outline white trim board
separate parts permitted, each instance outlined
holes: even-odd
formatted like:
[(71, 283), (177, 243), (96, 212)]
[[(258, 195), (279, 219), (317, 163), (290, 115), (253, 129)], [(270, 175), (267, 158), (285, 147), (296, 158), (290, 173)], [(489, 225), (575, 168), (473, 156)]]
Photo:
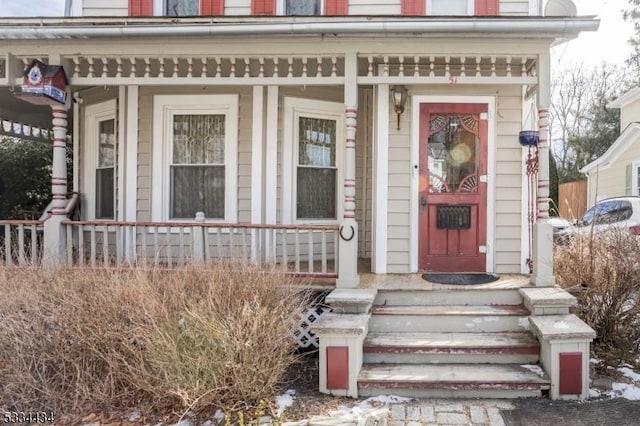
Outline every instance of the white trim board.
[(409, 219), (410, 223), (409, 242), (410, 255), (409, 264), (411, 273), (418, 273), (419, 239), (419, 200), (418, 193), (419, 165), (420, 103), (433, 103), (488, 104), (488, 139), (487, 176), (488, 180), (487, 191), (487, 239), (486, 272), (494, 272), (495, 268), (495, 208), (496, 204), (495, 195), (495, 173), (496, 116), (496, 100), (494, 96), (412, 95), (411, 148), (411, 162), (412, 172), (410, 188), (410, 212)]
[[(83, 141), (84, 154), (82, 156), (82, 165), (81, 169), (82, 177), (81, 184), (82, 186), (81, 193), (85, 197), (83, 201), (84, 205), (83, 219), (88, 220), (95, 220), (95, 207), (96, 201), (95, 197), (96, 175), (96, 168), (98, 152), (98, 123), (102, 121), (114, 119), (115, 125), (114, 130), (116, 133), (116, 142), (118, 146), (114, 147), (114, 154), (117, 154), (121, 143), (119, 132), (119, 123), (116, 98), (90, 105), (84, 109), (83, 118), (84, 118)], [(119, 162), (114, 159), (114, 171), (115, 175), (119, 174)], [(118, 188), (114, 188), (114, 202), (118, 190)], [(114, 211), (114, 218), (109, 220), (115, 219), (118, 213)], [(116, 180), (118, 187), (123, 183)], [(114, 205), (114, 209), (118, 206)]]

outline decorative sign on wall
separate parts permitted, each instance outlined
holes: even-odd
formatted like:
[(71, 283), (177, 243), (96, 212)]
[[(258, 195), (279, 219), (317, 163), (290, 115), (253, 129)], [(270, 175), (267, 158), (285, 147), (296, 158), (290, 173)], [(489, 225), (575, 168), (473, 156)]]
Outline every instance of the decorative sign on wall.
[(68, 82), (63, 67), (47, 65), (40, 61), (34, 60), (25, 71), (23, 77), (22, 94), (17, 97), (31, 103), (41, 105), (45, 105), (66, 104), (67, 92), (66, 90)]

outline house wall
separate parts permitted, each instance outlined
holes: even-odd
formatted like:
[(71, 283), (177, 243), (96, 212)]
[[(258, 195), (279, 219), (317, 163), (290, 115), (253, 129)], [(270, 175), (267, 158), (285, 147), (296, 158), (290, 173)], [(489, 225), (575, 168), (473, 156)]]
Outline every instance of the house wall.
[(252, 87), (226, 87), (222, 89), (207, 87), (141, 87), (139, 94), (139, 131), (138, 135), (137, 220), (142, 221), (151, 221), (151, 188), (154, 183), (151, 174), (151, 164), (152, 150), (162, 148), (154, 146), (153, 136), (153, 95), (188, 94), (239, 94), (239, 113), (240, 119), (238, 131), (238, 222), (250, 222), (251, 216), (251, 137), (252, 115)]
[(620, 111), (621, 129), (622, 132), (629, 124), (633, 122), (637, 122), (640, 115), (640, 99), (620, 109), (622, 110)]
[[(251, 160), (252, 116), (253, 100), (251, 87), (230, 87), (226, 89), (182, 87), (151, 88), (141, 87), (139, 98), (139, 113), (137, 197), (137, 221), (151, 221), (151, 188), (153, 184), (151, 173), (151, 165), (152, 149), (158, 149), (153, 146), (152, 136), (153, 132), (153, 96), (172, 94), (218, 94), (239, 93), (239, 99), (238, 174), (238, 222), (251, 222)], [(370, 136), (370, 116), (372, 107), (366, 103), (371, 101), (370, 91), (362, 90), (360, 94), (361, 101), (356, 144), (357, 160), (356, 178), (357, 182), (357, 204), (356, 219), (360, 225), (359, 252), (361, 257), (369, 257), (371, 244), (371, 144), (367, 141)], [(283, 123), (284, 105), (284, 97), (294, 97), (343, 103), (343, 87), (281, 87), (279, 91), (279, 123)], [(281, 222), (283, 126), (281, 124), (278, 131), (277, 222)]]
[[(518, 134), (522, 127), (521, 87), (517, 86), (502, 86), (490, 88), (470, 88), (462, 92), (452, 92), (450, 87), (410, 87), (410, 95), (432, 95), (495, 96), (496, 100), (495, 169), (495, 212), (488, 211), (487, 216), (493, 215), (495, 225), (495, 239), (493, 243), (495, 272), (502, 273), (521, 273), (522, 197), (522, 177), (523, 169), (521, 148), (518, 142)], [(401, 116), (400, 131), (397, 130), (397, 117), (391, 106), (390, 110), (388, 205), (388, 253), (387, 268), (389, 273), (410, 273), (410, 238), (411, 226), (410, 222), (411, 180), (411, 102), (408, 100), (406, 112)]]
[(251, 0), (225, 0), (224, 5), (225, 15), (251, 15)]
[(625, 192), (627, 185), (626, 177), (627, 165), (640, 161), (640, 140), (636, 140), (621, 156), (605, 168), (594, 170), (588, 174), (588, 193), (587, 204), (588, 208), (592, 206), (599, 200), (611, 197), (628, 195)]
[[(349, 15), (397, 15), (401, 14), (401, 0), (350, 0), (348, 8)], [(83, 16), (128, 16), (128, 0), (75, 0), (82, 1), (82, 10)], [(529, 0), (500, 0), (500, 15), (529, 15)], [(247, 15), (251, 15), (251, 0), (225, 0), (224, 6), (225, 14), (230, 16)]]
[(128, 0), (82, 0), (82, 10), (83, 16), (128, 16)]

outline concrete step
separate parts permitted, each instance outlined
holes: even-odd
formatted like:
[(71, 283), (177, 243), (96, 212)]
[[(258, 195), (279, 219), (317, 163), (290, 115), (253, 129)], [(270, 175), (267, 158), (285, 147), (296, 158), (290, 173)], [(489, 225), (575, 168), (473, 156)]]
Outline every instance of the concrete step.
[(523, 305), (490, 305), (468, 306), (464, 305), (444, 306), (427, 306), (409, 305), (405, 306), (375, 305), (372, 309), (372, 316), (369, 323), (369, 332), (501, 332), (520, 332), (527, 331), (529, 327), (528, 311)]
[(415, 365), (403, 365), (365, 364), (358, 377), (358, 396), (374, 396), (391, 394), (401, 396), (421, 398), (454, 398), (508, 398), (541, 396), (543, 391), (550, 389), (550, 380), (538, 366), (506, 365), (449, 364)]
[(364, 363), (423, 364), (427, 363), (500, 364), (524, 364), (535, 363), (539, 362), (540, 345), (531, 333), (505, 332), (501, 333), (369, 333), (363, 344)]
[(374, 304), (379, 305), (435, 305), (439, 306), (448, 305), (519, 305), (523, 303), (523, 297), (517, 288), (513, 289), (470, 289), (463, 286), (458, 286), (454, 288), (421, 290), (413, 289), (379, 289)]

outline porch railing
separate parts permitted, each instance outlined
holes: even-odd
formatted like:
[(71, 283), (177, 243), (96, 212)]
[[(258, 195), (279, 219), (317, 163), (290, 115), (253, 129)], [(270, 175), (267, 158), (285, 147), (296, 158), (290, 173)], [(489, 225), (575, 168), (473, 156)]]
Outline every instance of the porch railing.
[(115, 266), (131, 264), (171, 268), (192, 263), (203, 263), (225, 259), (260, 265), (272, 265), (297, 276), (337, 278), (338, 225), (269, 225), (208, 223), (200, 221), (183, 223), (173, 222), (160, 223), (154, 222), (88, 221), (63, 221), (66, 231), (66, 260), (68, 265)]
[(9, 266), (25, 266), (38, 265), (42, 259), (43, 245), (43, 222), (35, 220), (0, 220), (0, 263)]

